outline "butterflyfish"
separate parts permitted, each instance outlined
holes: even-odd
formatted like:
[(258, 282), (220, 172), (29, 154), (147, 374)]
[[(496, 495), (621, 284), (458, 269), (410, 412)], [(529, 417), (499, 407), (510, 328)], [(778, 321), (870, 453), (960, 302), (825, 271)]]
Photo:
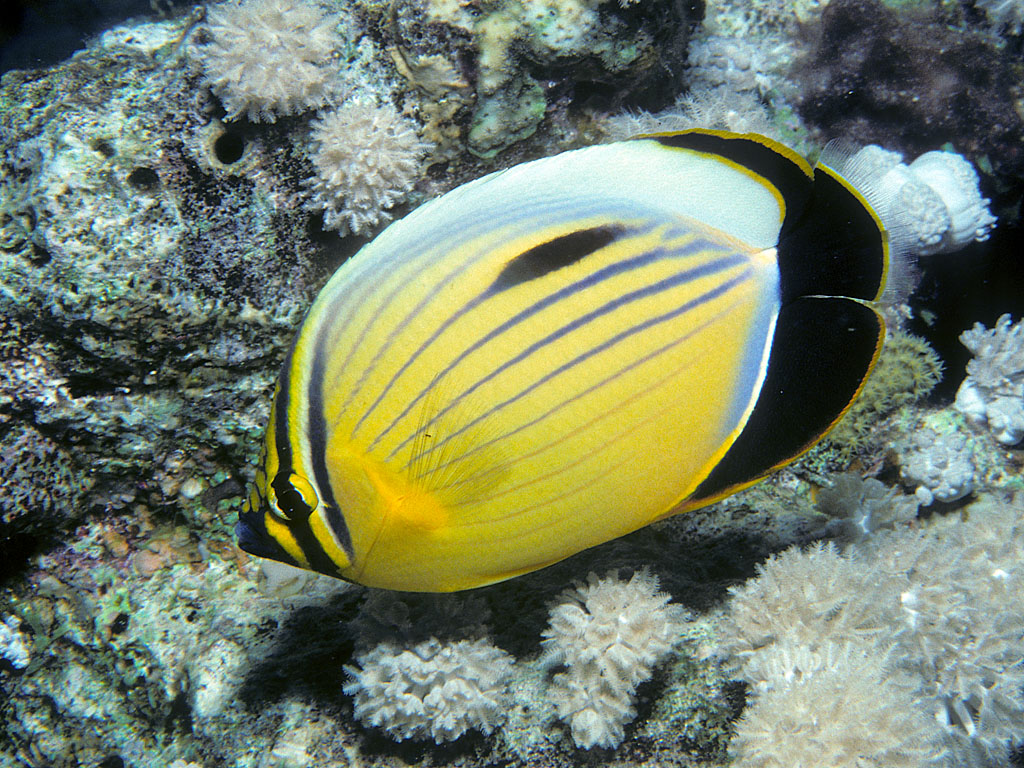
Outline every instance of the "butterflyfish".
[(840, 173), (827, 150), (815, 167), (783, 145), (760, 135), (696, 130), (652, 135), (565, 152), (486, 175), (423, 205), (389, 227), (335, 272), (310, 308), (280, 373), (259, 467), (236, 530), (243, 550), (372, 587), (416, 591), (454, 591), (485, 585), (538, 569), (658, 520), (705, 505), (751, 484), (805, 451), (824, 435), (855, 399), (879, 355), (886, 328), (879, 311), (900, 250), (866, 194)]

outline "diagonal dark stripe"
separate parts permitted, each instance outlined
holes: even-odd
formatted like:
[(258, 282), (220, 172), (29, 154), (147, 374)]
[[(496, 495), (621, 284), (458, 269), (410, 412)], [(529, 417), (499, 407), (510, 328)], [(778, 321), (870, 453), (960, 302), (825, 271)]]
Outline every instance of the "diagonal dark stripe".
[[(541, 348), (596, 319), (625, 305), (697, 279), (746, 263), (746, 259), (739, 253), (682, 272), (643, 288), (626, 294), (563, 326), (530, 346), (469, 387), (438, 412), (425, 426), (429, 426), (462, 399), (509, 368), (525, 359)], [(462, 427), (431, 446), (430, 450), (434, 450), (475, 424), (585, 360), (633, 335), (662, 322), (672, 319), (723, 294), (750, 276), (749, 269), (741, 274), (674, 309), (622, 331), (560, 366), (512, 397), (494, 406)], [(410, 440), (412, 435), (400, 443), (388, 456), (392, 456)]]
[[(656, 249), (605, 267), (541, 299), (494, 328), (472, 344), (439, 372), (425, 388), (406, 404), (402, 411), (376, 436), (370, 446), (370, 450), (401, 421), (425, 396), (432, 387), (471, 354), (532, 316), (577, 293), (614, 277), (651, 264), (664, 258), (681, 258), (704, 250), (721, 247), (702, 239), (697, 238), (686, 245), (672, 250)], [(489, 292), (472, 300), (444, 323), (442, 328), (447, 328), (456, 319), (490, 296)], [(419, 356), (441, 331), (439, 330), (412, 355), (411, 360)], [(385, 389), (389, 388), (409, 364), (408, 360)], [(383, 392), (371, 407), (375, 407), (383, 397)]]

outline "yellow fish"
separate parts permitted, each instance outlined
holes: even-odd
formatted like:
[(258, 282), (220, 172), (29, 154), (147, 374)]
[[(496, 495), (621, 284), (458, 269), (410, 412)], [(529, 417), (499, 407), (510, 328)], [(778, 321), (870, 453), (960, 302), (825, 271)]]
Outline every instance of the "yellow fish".
[(809, 448), (835, 423), (858, 393), (880, 352), (885, 326), (877, 310), (895, 250), (867, 198), (825, 161), (812, 168), (790, 149), (759, 135), (698, 130), (654, 135), (576, 150), (490, 174), (432, 200), (388, 228), (336, 272), (314, 302), (281, 371), (259, 469), (237, 529), (243, 550), (370, 586), (411, 591), (454, 591), (492, 583), (540, 568), (665, 517), (707, 504), (754, 482)]

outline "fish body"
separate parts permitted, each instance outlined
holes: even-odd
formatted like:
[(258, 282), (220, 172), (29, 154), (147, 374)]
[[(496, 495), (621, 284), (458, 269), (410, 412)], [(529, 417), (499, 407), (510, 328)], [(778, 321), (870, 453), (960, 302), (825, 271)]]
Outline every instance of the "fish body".
[(813, 169), (793, 152), (761, 136), (692, 130), (591, 147), (523, 164), (463, 185), (395, 222), (338, 270), (314, 302), (282, 367), (258, 474), (237, 527), (242, 547), (251, 552), (371, 586), (412, 591), (452, 591), (488, 584), (534, 570), (678, 512), (708, 503), (757, 480), (808, 448), (839, 418), (860, 389), (880, 350), (885, 327), (874, 305), (883, 293), (890, 256), (885, 229), (861, 194), (825, 164)]

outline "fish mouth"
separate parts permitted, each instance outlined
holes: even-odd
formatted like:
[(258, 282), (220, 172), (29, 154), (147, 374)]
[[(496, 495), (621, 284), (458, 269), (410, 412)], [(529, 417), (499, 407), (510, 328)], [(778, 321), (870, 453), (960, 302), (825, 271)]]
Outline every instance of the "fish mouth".
[(265, 509), (255, 510), (251, 509), (240, 514), (239, 519), (234, 528), (234, 533), (240, 548), (244, 551), (254, 556), (276, 560), (287, 564), (298, 565), (295, 561), (268, 532), (264, 523)]

